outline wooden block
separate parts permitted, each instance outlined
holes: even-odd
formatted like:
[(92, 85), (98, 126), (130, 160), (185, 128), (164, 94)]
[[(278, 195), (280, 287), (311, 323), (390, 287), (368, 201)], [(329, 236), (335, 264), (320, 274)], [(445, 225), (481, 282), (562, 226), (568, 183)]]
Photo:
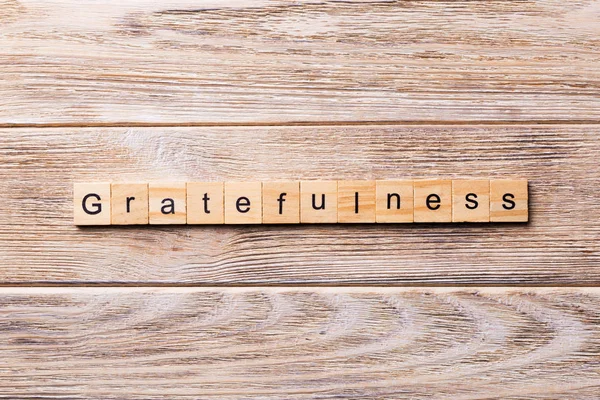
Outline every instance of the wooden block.
[(453, 180), (452, 183), (452, 222), (489, 222), (490, 218), (490, 199), (489, 195), (490, 189), (490, 184), (489, 180)]
[(111, 191), (111, 183), (75, 183), (73, 191), (74, 211), (74, 221), (75, 225), (111, 225), (111, 209), (110, 205)]
[(502, 180), (490, 180), (490, 222), (528, 222), (528, 180), (522, 180), (504, 179)]
[(262, 186), (261, 182), (226, 182), (224, 186), (225, 200), (225, 224), (262, 224)]
[(223, 182), (187, 182), (187, 224), (224, 224), (224, 186)]
[(300, 221), (300, 189), (298, 180), (288, 182), (263, 182), (262, 189), (263, 212), (262, 221), (265, 224), (298, 224)]
[(163, 224), (185, 224), (187, 219), (186, 214), (186, 183), (177, 182), (171, 183), (149, 183), (149, 223), (158, 225)]
[(376, 223), (413, 223), (414, 194), (413, 180), (395, 180), (385, 181), (376, 181)]
[(148, 210), (148, 183), (111, 183), (111, 224), (116, 225), (141, 225), (148, 224), (149, 219)]
[(301, 223), (337, 223), (337, 181), (300, 181), (300, 211), (301, 209), (300, 217)]
[(414, 222), (452, 222), (452, 180), (419, 180), (414, 182)]
[(355, 180), (350, 181), (338, 181), (338, 187), (337, 191), (338, 195), (338, 223), (375, 223), (375, 194), (376, 192), (375, 181)]

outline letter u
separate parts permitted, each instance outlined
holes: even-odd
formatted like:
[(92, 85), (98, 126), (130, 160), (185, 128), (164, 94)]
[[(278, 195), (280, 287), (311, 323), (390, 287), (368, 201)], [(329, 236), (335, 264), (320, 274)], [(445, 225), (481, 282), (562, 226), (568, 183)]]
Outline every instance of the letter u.
[(312, 205), (313, 209), (318, 210), (326, 209), (325, 208), (325, 194), (322, 194), (321, 197), (321, 202), (320, 206), (316, 206), (316, 194), (312, 194)]

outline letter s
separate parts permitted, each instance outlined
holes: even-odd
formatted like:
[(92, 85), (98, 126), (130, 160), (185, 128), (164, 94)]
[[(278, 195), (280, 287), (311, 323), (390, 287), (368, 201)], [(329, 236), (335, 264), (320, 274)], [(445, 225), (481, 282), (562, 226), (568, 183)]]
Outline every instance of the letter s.
[(515, 208), (516, 205), (514, 201), (513, 200), (515, 196), (511, 193), (507, 193), (503, 195), (503, 201), (509, 205), (503, 203), (502, 207), (507, 210), (511, 210)]
[(474, 193), (470, 193), (465, 196), (465, 200), (471, 204), (465, 204), (465, 207), (468, 209), (473, 210), (477, 208), (478, 206), (478, 202), (474, 199), (477, 199), (478, 196)]

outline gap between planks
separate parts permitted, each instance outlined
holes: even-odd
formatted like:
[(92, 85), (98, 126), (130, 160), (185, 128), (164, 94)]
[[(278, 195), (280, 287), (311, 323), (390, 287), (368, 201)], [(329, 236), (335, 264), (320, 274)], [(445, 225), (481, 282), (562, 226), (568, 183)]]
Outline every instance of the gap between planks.
[(93, 123), (44, 123), (40, 124), (0, 123), (0, 129), (39, 129), (62, 128), (168, 128), (191, 127), (306, 127), (321, 126), (325, 127), (334, 126), (487, 126), (520, 126), (553, 125), (600, 125), (600, 120), (588, 120), (575, 119), (571, 120), (480, 120), (475, 121), (463, 120), (442, 120), (438, 121), (416, 120), (399, 120), (329, 121), (306, 121), (284, 122), (233, 122), (221, 123), (217, 122), (195, 123), (167, 123), (119, 122)]
[(0, 283), (0, 291), (13, 289), (17, 290), (26, 289), (38, 290), (49, 289), (75, 289), (79, 288), (124, 289), (138, 289), (142, 290), (155, 289), (215, 290), (232, 290), (251, 291), (263, 289), (278, 289), (287, 290), (292, 289), (305, 290), (357, 290), (361, 289), (384, 290), (417, 290), (421, 289), (442, 290), (454, 290), (467, 289), (472, 290), (480, 288), (499, 290), (525, 290), (529, 288), (537, 290), (572, 289), (596, 289), (600, 290), (600, 283), (594, 284), (586, 283), (578, 284), (574, 283), (556, 284), (535, 284), (529, 283), (508, 285), (504, 283), (495, 284), (483, 282), (454, 284), (450, 283), (437, 283), (425, 284), (421, 281), (413, 283), (383, 283), (379, 284), (370, 282), (366, 284), (360, 283), (341, 283), (337, 284), (333, 282), (313, 283), (298, 282), (294, 283), (246, 283), (240, 284), (230, 283), (219, 284), (213, 283), (169, 283), (153, 282), (147, 283), (125, 282), (108, 283), (104, 282), (76, 282), (72, 283), (66, 282), (46, 282)]
[[(409, 287), (396, 287), (392, 286), (384, 287), (374, 285), (360, 286), (329, 286), (313, 287), (305, 285), (287, 287), (283, 285), (273, 286), (253, 286), (249, 285), (224, 287), (218, 286), (187, 286), (183, 285), (173, 286), (157, 285), (128, 287), (122, 285), (105, 287), (93, 286), (95, 288), (102, 288), (104, 293), (114, 293), (125, 292), (130, 293), (156, 291), (171, 293), (215, 292), (224, 293), (251, 293), (259, 291), (271, 293), (286, 292), (302, 292), (309, 291), (313, 293), (367, 293), (375, 291), (380, 294), (421, 291), (436, 293), (450, 293), (463, 291), (470, 292), (482, 290), (488, 293), (503, 293), (513, 291), (525, 292), (532, 291), (539, 293), (549, 293), (563, 289), (572, 289), (581, 293), (600, 294), (600, 287), (585, 286), (581, 287), (565, 287), (561, 286), (543, 287), (529, 285), (520, 287), (510, 286), (495, 286), (489, 287), (484, 285), (431, 287), (422, 285)], [(0, 287), (0, 294), (26, 294), (30, 293), (41, 294), (64, 294), (85, 291), (86, 287), (79, 285), (75, 287), (62, 284), (58, 286), (34, 287), (13, 285)]]

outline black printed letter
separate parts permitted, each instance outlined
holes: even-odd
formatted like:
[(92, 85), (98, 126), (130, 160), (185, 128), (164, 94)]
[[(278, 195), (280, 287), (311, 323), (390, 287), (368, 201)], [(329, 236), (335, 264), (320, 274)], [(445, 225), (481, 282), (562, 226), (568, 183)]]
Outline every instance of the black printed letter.
[[(175, 207), (174, 200), (170, 198), (166, 198), (161, 201), (161, 204), (164, 204), (161, 208), (162, 215), (163, 214), (175, 214)], [(165, 202), (169, 203), (165, 205)]]
[[(236, 207), (237, 211), (241, 213), (245, 213), (249, 211), (250, 209), (250, 200), (246, 197), (241, 197), (237, 199), (236, 203)], [(242, 207), (247, 207), (244, 209), (240, 208)]]
[(95, 197), (97, 201), (101, 201), (101, 200), (100, 196), (94, 193), (90, 193), (85, 196), (82, 201), (82, 205), (83, 209), (87, 214), (94, 215), (98, 214), (102, 211), (102, 207), (101, 203), (92, 203), (91, 206), (96, 207), (96, 209), (92, 211), (88, 209), (86, 205), (86, 201), (91, 197)]
[(210, 199), (207, 193), (205, 193), (203, 197), (204, 207), (204, 211), (206, 214), (210, 214), (210, 212), (208, 208), (208, 202)]
[(127, 197), (126, 200), (126, 212), (129, 213), (130, 213), (130, 202), (133, 200), (135, 200), (135, 197)]
[(314, 194), (312, 194), (312, 208), (316, 210), (325, 209), (325, 194), (322, 194), (321, 200), (321, 204), (318, 208), (316, 205), (316, 195)]
[(470, 209), (471, 210), (476, 209), (478, 206), (478, 202), (474, 199), (477, 199), (477, 195), (473, 193), (470, 193), (465, 196), (466, 201), (473, 204), (465, 204), (466, 208)]
[(280, 193), (280, 195), (277, 201), (279, 202), (279, 214), (283, 214), (282, 213), (283, 202), (285, 201), (284, 197), (288, 194), (286, 193)]
[(397, 205), (397, 209), (400, 209), (401, 207), (401, 199), (399, 194), (395, 193), (388, 193), (387, 196), (387, 209), (391, 209), (391, 204), (392, 198), (396, 198)]
[[(426, 203), (427, 207), (431, 210), (436, 210), (440, 208), (440, 204), (439, 204), (441, 201), (440, 197), (436, 194), (430, 194), (427, 198)], [(433, 207), (432, 204), (436, 204)]]
[(514, 195), (511, 193), (505, 193), (503, 197), (503, 201), (509, 205), (503, 203), (502, 207), (507, 210), (511, 210), (514, 209), (516, 204), (515, 203), (513, 200), (514, 199)]

